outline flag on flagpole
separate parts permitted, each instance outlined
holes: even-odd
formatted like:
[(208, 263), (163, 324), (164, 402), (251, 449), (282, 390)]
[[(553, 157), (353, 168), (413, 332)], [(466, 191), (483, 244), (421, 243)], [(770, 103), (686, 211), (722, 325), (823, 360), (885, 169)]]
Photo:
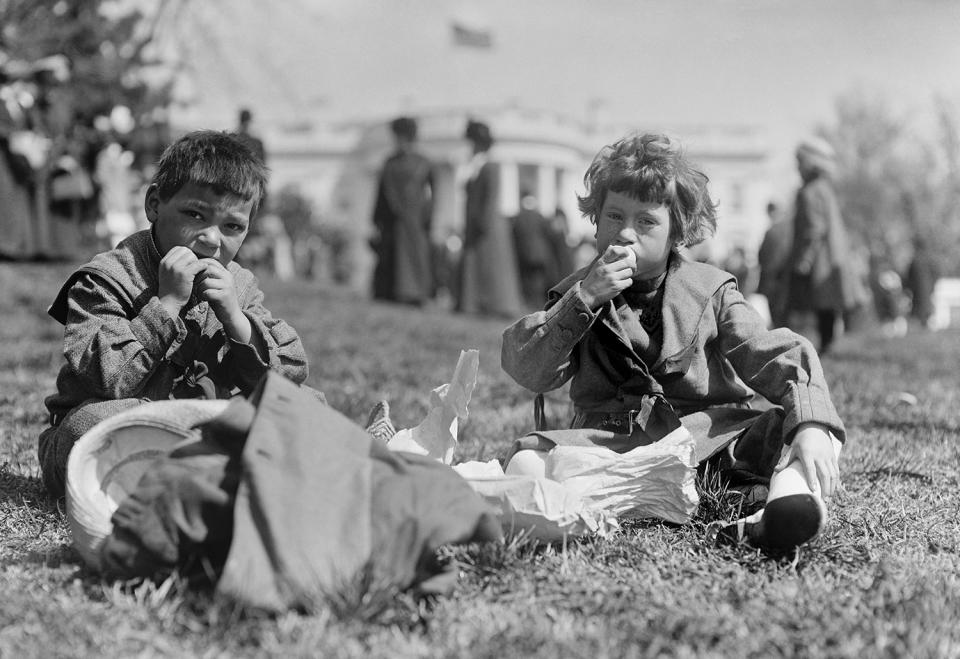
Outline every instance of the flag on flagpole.
[(451, 25), (454, 45), (482, 49), (488, 49), (492, 47), (493, 43), (491, 31), (487, 28), (469, 26), (455, 20)]

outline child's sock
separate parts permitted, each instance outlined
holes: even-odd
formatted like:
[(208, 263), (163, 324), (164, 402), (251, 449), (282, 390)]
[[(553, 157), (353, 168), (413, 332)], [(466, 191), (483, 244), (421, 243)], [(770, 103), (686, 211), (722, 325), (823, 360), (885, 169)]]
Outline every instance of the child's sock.
[(389, 403), (385, 400), (380, 400), (373, 407), (368, 417), (365, 431), (375, 439), (386, 443), (396, 434), (396, 430), (393, 425), (389, 417)]

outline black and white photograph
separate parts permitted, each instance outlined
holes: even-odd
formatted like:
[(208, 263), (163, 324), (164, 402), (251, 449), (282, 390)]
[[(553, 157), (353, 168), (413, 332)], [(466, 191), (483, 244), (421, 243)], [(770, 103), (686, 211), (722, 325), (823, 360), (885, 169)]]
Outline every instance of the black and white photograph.
[(960, 657), (960, 31), (960, 3), (947, 0), (72, 0), (0, 0), (0, 591), (0, 657), (769, 658)]

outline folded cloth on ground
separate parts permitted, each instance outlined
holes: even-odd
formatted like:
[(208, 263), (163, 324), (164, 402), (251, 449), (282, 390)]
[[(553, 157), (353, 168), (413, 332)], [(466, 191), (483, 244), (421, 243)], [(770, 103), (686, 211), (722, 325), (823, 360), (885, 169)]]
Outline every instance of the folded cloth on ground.
[(172, 569), (203, 570), (217, 580), (217, 591), (244, 604), (270, 610), (311, 609), (325, 598), (362, 582), (381, 588), (444, 592), (452, 586), (457, 573), (436, 561), (436, 549), (445, 544), (499, 539), (500, 529), (488, 506), (455, 471), (431, 458), (389, 451), (355, 424), (282, 376), (269, 373), (248, 401), (235, 398), (224, 412), (202, 426), (201, 439), (183, 444), (154, 462), (112, 516), (113, 530), (99, 549), (99, 567), (109, 575), (120, 577), (147, 576)]

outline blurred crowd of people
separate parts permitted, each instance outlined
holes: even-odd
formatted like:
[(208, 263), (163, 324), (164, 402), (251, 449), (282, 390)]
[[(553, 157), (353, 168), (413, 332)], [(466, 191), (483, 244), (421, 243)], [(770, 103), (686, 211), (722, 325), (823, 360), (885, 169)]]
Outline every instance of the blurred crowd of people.
[(112, 247), (121, 239), (146, 224), (142, 209), (143, 189), (151, 174), (149, 156), (138, 163), (129, 141), (135, 122), (128, 109), (118, 105), (108, 114), (83, 120), (76, 116), (64, 85), (71, 75), (68, 59), (58, 55), (31, 62), (0, 58), (0, 230), (5, 238), (0, 247), (0, 259), (73, 259), (88, 251)]
[(855, 331), (873, 316), (888, 336), (904, 335), (910, 326), (909, 317), (918, 328), (932, 328), (934, 288), (940, 274), (924, 235), (918, 232), (913, 239), (913, 256), (907, 271), (902, 274), (861, 241), (848, 234), (832, 182), (837, 164), (834, 149), (824, 139), (812, 137), (800, 143), (796, 153), (798, 171), (802, 182), (790, 217), (773, 201), (766, 206), (770, 222), (753, 265), (743, 249), (735, 249), (721, 265), (736, 276), (744, 295), (759, 294), (766, 305), (772, 326), (805, 329), (812, 315), (821, 353), (829, 352), (838, 331)]
[[(439, 290), (449, 289), (452, 307), (459, 312), (508, 317), (543, 306), (548, 289), (580, 265), (568, 240), (568, 224), (561, 208), (549, 218), (540, 213), (538, 200), (531, 190), (520, 190), (520, 211), (511, 218), (500, 213), (499, 177), (488, 153), (495, 140), (487, 124), (470, 120), (463, 137), (473, 146), (465, 182), (465, 224), (453, 250), (430, 245), (434, 178), (430, 161), (416, 150), (417, 121), (404, 116), (391, 123), (396, 149), (386, 160), (380, 174), (373, 220), (375, 236), (371, 243), (377, 260), (372, 291), (374, 298), (420, 306), (435, 298)], [(770, 224), (756, 255), (736, 245), (716, 264), (736, 276), (741, 291), (766, 315), (773, 327), (790, 327), (814, 337), (821, 352), (830, 352), (838, 333), (853, 331), (874, 319), (890, 335), (904, 334), (909, 326), (930, 327), (933, 319), (933, 292), (939, 273), (924, 237), (918, 234), (913, 242), (913, 259), (907, 271), (900, 273), (847, 229), (833, 182), (838, 162), (833, 147), (821, 137), (803, 139), (795, 153), (801, 183), (791, 208), (786, 210), (772, 201), (767, 208)]]
[(488, 124), (470, 120), (464, 133), (473, 148), (465, 182), (465, 221), (461, 237), (437, 248), (431, 247), (431, 227), (433, 208), (433, 175), (430, 161), (416, 150), (417, 124), (413, 118), (401, 117), (391, 123), (396, 149), (386, 160), (379, 176), (373, 222), (376, 234), (371, 243), (377, 259), (373, 280), (373, 297), (379, 299), (421, 306), (445, 292), (457, 312), (513, 318), (528, 310), (542, 307), (548, 289), (573, 269), (573, 251), (568, 242), (566, 217), (561, 209), (549, 217), (539, 212), (539, 201), (531, 190), (521, 190), (520, 212), (508, 218), (500, 210), (499, 175), (488, 154), (495, 141)]
[[(549, 288), (581, 265), (569, 237), (569, 227), (562, 208), (545, 215), (534, 190), (520, 189), (519, 212), (511, 218), (502, 214), (498, 170), (488, 153), (496, 141), (488, 124), (470, 120), (463, 135), (472, 148), (461, 185), (465, 194), (463, 231), (439, 243), (433, 235), (435, 167), (417, 148), (417, 121), (403, 116), (390, 123), (395, 147), (380, 169), (372, 220), (374, 233), (370, 241), (375, 260), (371, 291), (375, 299), (420, 306), (433, 303), (464, 313), (512, 318), (543, 305)], [(164, 138), (155, 134), (153, 152), (133, 148), (134, 119), (122, 105), (91, 121), (78, 121), (58, 94), (71, 71), (65, 58), (56, 56), (29, 63), (0, 58), (0, 230), (0, 258), (68, 258), (115, 246), (119, 240), (147, 224), (141, 203)], [(762, 307), (774, 327), (808, 328), (818, 338), (820, 351), (828, 353), (838, 332), (854, 330), (872, 316), (891, 336), (905, 333), (910, 326), (931, 327), (934, 314), (932, 297), (939, 273), (926, 238), (918, 233), (912, 242), (913, 261), (902, 273), (846, 229), (833, 183), (837, 158), (829, 142), (811, 137), (800, 144), (795, 155), (801, 182), (791, 209), (771, 202), (767, 208), (770, 224), (756, 255), (736, 245), (716, 264), (735, 275), (743, 293)], [(315, 276), (321, 267), (336, 271), (336, 255), (351, 249), (343, 232), (320, 230), (306, 202), (281, 191), (263, 207), (241, 255), (248, 264), (284, 279)], [(268, 155), (264, 144), (252, 129), (253, 113), (240, 109), (235, 130), (266, 163)]]

